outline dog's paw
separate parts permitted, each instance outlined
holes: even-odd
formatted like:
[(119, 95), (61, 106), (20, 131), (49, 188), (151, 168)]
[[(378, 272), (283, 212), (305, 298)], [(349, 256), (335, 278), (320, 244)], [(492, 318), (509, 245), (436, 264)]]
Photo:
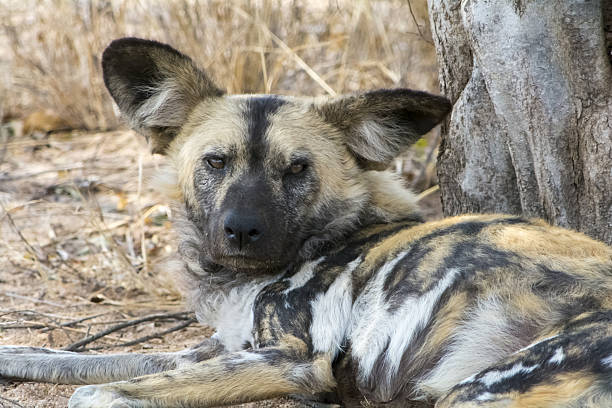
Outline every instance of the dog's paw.
[(111, 391), (106, 390), (102, 386), (94, 385), (87, 385), (89, 386), (78, 387), (68, 402), (68, 408), (136, 408), (137, 405), (132, 404), (126, 399)]

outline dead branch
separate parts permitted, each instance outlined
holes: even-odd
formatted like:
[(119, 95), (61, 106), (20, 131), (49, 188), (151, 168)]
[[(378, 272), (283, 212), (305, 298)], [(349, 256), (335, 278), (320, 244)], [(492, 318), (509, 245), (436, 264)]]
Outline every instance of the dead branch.
[[(51, 330), (56, 329), (61, 329), (68, 332), (72, 332), (87, 336), (89, 335), (89, 331), (81, 329), (69, 327), (64, 327), (51, 323), (44, 323), (37, 321), (25, 320), (17, 322), (8, 322), (7, 326), (0, 325), (3, 330), (12, 329), (47, 329)], [(108, 335), (105, 340), (120, 341), (122, 340), (120, 338)]]
[(177, 313), (169, 313), (155, 314), (132, 320), (115, 325), (109, 328), (71, 344), (63, 349), (66, 351), (83, 351), (85, 345), (93, 342), (107, 335), (125, 328), (138, 325), (142, 323), (162, 319), (173, 318), (179, 320), (192, 319), (189, 316), (190, 312), (181, 312)]
[[(105, 315), (111, 313), (109, 312), (103, 312), (105, 313), (101, 313), (94, 315), (88, 316), (81, 318), (69, 321), (69, 322), (62, 323), (58, 326), (62, 328), (65, 327), (71, 327), (78, 324), (83, 322), (89, 320)], [(46, 332), (53, 329), (55, 328), (47, 328), (42, 332)]]
[(161, 338), (166, 335), (173, 332), (181, 330), (189, 326), (193, 323), (197, 322), (197, 319), (191, 317), (190, 319), (171, 328), (161, 332), (141, 337), (137, 339), (130, 341), (118, 344), (102, 346), (95, 347), (82, 349), (82, 351), (109, 349), (121, 347), (125, 347), (130, 346), (137, 344), (142, 343), (155, 338)]

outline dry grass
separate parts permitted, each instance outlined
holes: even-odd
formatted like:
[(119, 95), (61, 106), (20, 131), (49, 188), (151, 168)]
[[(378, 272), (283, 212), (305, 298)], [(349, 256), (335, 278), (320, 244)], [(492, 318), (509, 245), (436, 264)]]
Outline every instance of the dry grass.
[(91, 129), (108, 129), (118, 124), (102, 83), (99, 60), (103, 48), (113, 39), (124, 36), (135, 36), (167, 42), (191, 56), (231, 93), (262, 93), (311, 94), (338, 93), (371, 88), (406, 86), (435, 91), (437, 87), (434, 49), (428, 38), (425, 0), (399, 1), (325, 1), (291, 0), (227, 1), (161, 0), (131, 1), (6, 0), (0, 3), (0, 32), (3, 36), (0, 46), (7, 51), (0, 58), (4, 78), (0, 83), (0, 110), (6, 115), (23, 115), (35, 110), (51, 108), (75, 126)]
[[(148, 0), (124, 2), (116, 0), (100, 1), (5, 0), (0, 3), (0, 114), (5, 123), (0, 126), (0, 344), (25, 344), (60, 348), (120, 321), (153, 313), (183, 310), (181, 299), (163, 262), (175, 250), (167, 202), (145, 183), (164, 158), (150, 155), (143, 139), (129, 131), (115, 130), (119, 123), (102, 82), (98, 58), (107, 43), (120, 36), (138, 36), (167, 42), (195, 58), (228, 92), (264, 92), (311, 95), (341, 93), (360, 89), (402, 86), (437, 91), (435, 56), (429, 39), (425, 0), (399, 1), (331, 1), (283, 0), (238, 1)], [(0, 406), (12, 406), (6, 398), (28, 407), (63, 407), (74, 387), (26, 384), (17, 386), (0, 386)], [(430, 135), (396, 164), (419, 191), (434, 183), (435, 137)], [(152, 351), (177, 350), (194, 344), (211, 330), (194, 325), (180, 331), (136, 345), (103, 351)], [(101, 339), (91, 346), (110, 346), (170, 328), (177, 322), (163, 321), (136, 326)], [(440, 215), (435, 193), (426, 199), (432, 217)], [(82, 130), (46, 134), (50, 130), (68, 126)], [(94, 318), (67, 326), (68, 321), (100, 314)]]

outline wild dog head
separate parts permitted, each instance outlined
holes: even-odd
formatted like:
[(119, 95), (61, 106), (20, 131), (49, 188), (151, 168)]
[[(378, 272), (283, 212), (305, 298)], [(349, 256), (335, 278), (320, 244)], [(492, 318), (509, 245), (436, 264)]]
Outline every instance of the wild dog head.
[(271, 95), (227, 95), (188, 57), (165, 44), (132, 38), (124, 38), (110, 43), (103, 56), (104, 81), (120, 110), (131, 126), (149, 139), (153, 152), (167, 155), (176, 175), (177, 197), (184, 205), (189, 219), (204, 237), (201, 250), (212, 263), (230, 268), (245, 270), (272, 270), (283, 267), (298, 257), (311, 257), (316, 249), (345, 236), (360, 225), (388, 221), (409, 215), (416, 210), (408, 195), (391, 176), (376, 171), (387, 167), (393, 158), (441, 121), (451, 108), (446, 98), (406, 89), (380, 90), (331, 98), (299, 98)]

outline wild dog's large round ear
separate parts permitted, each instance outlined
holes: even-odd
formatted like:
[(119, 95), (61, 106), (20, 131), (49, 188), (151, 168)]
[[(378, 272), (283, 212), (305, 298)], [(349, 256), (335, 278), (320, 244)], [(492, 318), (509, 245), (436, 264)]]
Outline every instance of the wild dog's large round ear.
[(205, 98), (218, 97), (225, 93), (216, 87), (204, 72), (199, 69), (191, 59), (168, 45), (157, 42), (135, 38), (123, 38), (113, 41), (105, 50), (102, 57), (103, 78), (108, 90), (131, 127), (148, 138), (154, 153), (164, 153), (171, 141), (185, 122), (192, 109)]
[(385, 89), (338, 97), (314, 104), (314, 108), (324, 119), (340, 129), (345, 133), (347, 145), (356, 157), (361, 166), (369, 170), (379, 170), (388, 167), (392, 160), (422, 136), (443, 120), (453, 106), (448, 99), (428, 93), (406, 89)]

